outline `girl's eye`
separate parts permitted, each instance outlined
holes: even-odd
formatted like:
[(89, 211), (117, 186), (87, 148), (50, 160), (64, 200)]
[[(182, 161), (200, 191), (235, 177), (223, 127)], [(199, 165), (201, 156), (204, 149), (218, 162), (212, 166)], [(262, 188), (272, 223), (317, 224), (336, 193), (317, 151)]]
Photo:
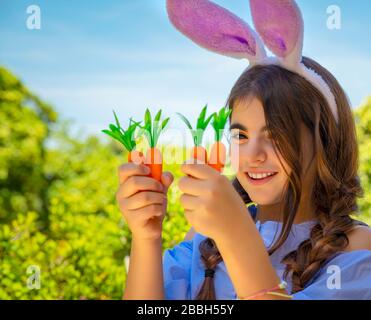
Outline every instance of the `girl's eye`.
[(248, 138), (245, 134), (238, 132), (239, 133), (235, 133), (231, 134), (232, 141), (233, 140), (235, 140), (240, 141), (245, 139), (249, 139)]

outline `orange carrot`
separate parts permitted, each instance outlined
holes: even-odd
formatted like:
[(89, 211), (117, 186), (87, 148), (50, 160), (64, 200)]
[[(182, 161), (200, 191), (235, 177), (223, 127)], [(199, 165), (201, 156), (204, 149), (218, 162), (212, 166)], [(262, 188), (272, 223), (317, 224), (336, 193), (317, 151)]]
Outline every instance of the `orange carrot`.
[(145, 165), (149, 167), (151, 171), (150, 176), (155, 179), (161, 182), (162, 170), (163, 164), (161, 152), (156, 146), (159, 139), (161, 133), (164, 129), (168, 123), (170, 118), (166, 118), (165, 120), (161, 121), (161, 114), (162, 110), (159, 110), (153, 120), (149, 109), (146, 109), (144, 121), (144, 126), (140, 126), (143, 134), (145, 134), (146, 139), (148, 140), (149, 148), (146, 153)]
[(162, 170), (163, 172), (162, 156), (161, 151), (157, 148), (154, 147), (147, 150), (145, 161), (145, 165), (150, 168), (151, 172), (150, 171), (150, 176), (156, 180), (160, 182), (161, 182)]
[(212, 125), (215, 131), (215, 142), (212, 147), (210, 154), (210, 158), (208, 164), (213, 168), (219, 172), (222, 173), (224, 167), (226, 162), (226, 148), (222, 141), (223, 133), (228, 119), (231, 113), (231, 109), (227, 110), (226, 106), (219, 111), (219, 112), (214, 114), (213, 118)]
[(210, 153), (209, 163), (208, 161), (209, 166), (213, 168), (221, 173), (223, 171), (226, 161), (226, 149), (225, 145), (221, 142), (220, 141), (216, 141), (212, 146)]
[(128, 153), (128, 162), (132, 162), (138, 164), (143, 163), (144, 161), (143, 153), (139, 151), (135, 150), (134, 150)]
[(202, 161), (205, 163), (207, 163), (207, 152), (205, 148), (201, 146), (195, 146), (194, 145), (193, 150), (192, 158)]
[(194, 143), (194, 148), (193, 146), (191, 157), (194, 159), (200, 160), (207, 164), (207, 153), (206, 149), (202, 145), (202, 141), (204, 133), (211, 120), (214, 115), (213, 114), (206, 118), (207, 110), (207, 105), (205, 105), (202, 110), (197, 120), (197, 125), (193, 128), (189, 120), (185, 116), (180, 113), (177, 113), (181, 119), (186, 125), (191, 132)]

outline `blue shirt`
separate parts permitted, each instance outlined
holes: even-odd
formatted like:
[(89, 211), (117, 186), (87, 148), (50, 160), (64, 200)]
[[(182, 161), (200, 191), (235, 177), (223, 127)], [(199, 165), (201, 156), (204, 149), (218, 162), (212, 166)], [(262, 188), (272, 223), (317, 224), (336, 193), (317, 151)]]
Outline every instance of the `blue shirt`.
[[(322, 266), (302, 291), (293, 294), (294, 299), (316, 299), (321, 300), (344, 299), (371, 299), (371, 250), (341, 251), (333, 256)], [(165, 292), (166, 299), (173, 300), (194, 300), (204, 280), (204, 266), (200, 256), (199, 245), (206, 237), (197, 232), (192, 240), (184, 241), (173, 248), (164, 251), (163, 260), (163, 268)], [(290, 278), (284, 280), (283, 275), (285, 267), (281, 262), (282, 258), (290, 252), (296, 249), (301, 242), (309, 238), (311, 229), (316, 222), (311, 220), (303, 223), (293, 225), (288, 238), (283, 245), (270, 256), (272, 264), (280, 278), (288, 283), (287, 291), (291, 293), (291, 283)], [(237, 299), (236, 293), (226, 268), (224, 260), (216, 266), (214, 277), (216, 300), (233, 300)], [(272, 245), (279, 235), (282, 223), (274, 221), (261, 222), (257, 220), (256, 225), (267, 249)], [(254, 218), (257, 210), (249, 206), (250, 213)]]

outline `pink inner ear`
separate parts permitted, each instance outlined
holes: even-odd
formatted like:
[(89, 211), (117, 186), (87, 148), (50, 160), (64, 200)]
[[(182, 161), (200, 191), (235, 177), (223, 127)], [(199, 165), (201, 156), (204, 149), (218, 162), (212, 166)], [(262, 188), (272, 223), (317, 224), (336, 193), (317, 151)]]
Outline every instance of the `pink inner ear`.
[(292, 52), (296, 45), (300, 40), (303, 26), (303, 22), (300, 10), (294, 0), (250, 0), (250, 5), (255, 27), (267, 47), (275, 54), (280, 57), (286, 57)]
[(253, 33), (249, 26), (238, 17), (227, 10), (207, 0), (167, 0), (167, 9), (170, 20), (178, 30), (191, 39), (199, 45), (209, 50), (222, 54), (239, 58), (256, 55), (256, 41)]

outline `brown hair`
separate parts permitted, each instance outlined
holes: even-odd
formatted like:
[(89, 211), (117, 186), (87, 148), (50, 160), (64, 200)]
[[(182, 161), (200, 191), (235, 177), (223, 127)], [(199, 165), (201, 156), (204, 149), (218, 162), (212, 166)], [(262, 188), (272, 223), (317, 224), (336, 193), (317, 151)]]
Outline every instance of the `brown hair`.
[[(276, 65), (258, 65), (248, 69), (242, 74), (232, 89), (226, 104), (232, 110), (237, 102), (249, 97), (255, 97), (260, 100), (263, 106), (268, 130), (275, 142), (275, 147), (292, 170), (288, 178), (287, 190), (284, 195), (283, 206), (282, 228), (278, 238), (268, 251), (269, 255), (273, 254), (287, 239), (299, 206), (303, 184), (302, 178), (302, 151), (300, 135), (293, 135), (292, 132), (300, 132), (303, 123), (309, 130), (314, 142), (315, 162), (315, 175), (311, 198), (316, 209), (315, 215), (317, 222), (311, 230), (309, 239), (302, 242), (297, 249), (286, 255), (282, 261), (286, 266), (284, 277), (292, 276), (292, 293), (300, 291), (332, 255), (346, 248), (349, 241), (346, 234), (359, 222), (349, 216), (358, 212), (357, 198), (364, 195), (357, 172), (358, 168), (358, 149), (355, 124), (350, 105), (344, 91), (332, 74), (312, 59), (303, 57), (302, 63), (323, 77), (335, 96), (339, 115), (339, 124), (336, 123), (329, 106), (321, 92), (301, 76)], [(214, 269), (222, 258), (213, 239), (208, 238), (201, 242), (199, 248), (205, 269)], [(202, 300), (215, 300), (215, 291), (212, 278), (206, 277), (196, 298)], [(233, 185), (246, 204), (252, 201), (235, 177)]]

